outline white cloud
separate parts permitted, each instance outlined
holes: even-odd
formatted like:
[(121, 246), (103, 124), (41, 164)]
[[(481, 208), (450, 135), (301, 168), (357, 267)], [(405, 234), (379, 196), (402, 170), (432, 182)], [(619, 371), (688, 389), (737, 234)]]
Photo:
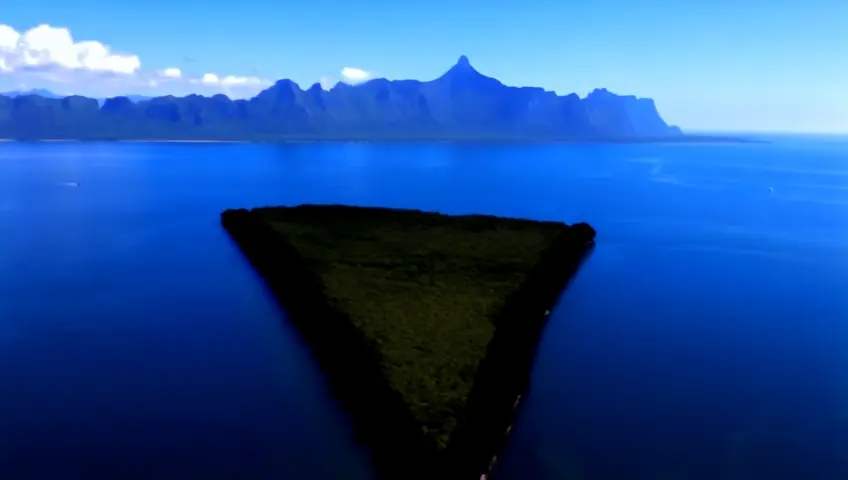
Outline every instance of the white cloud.
[(216, 74), (212, 73), (206, 73), (199, 79), (191, 80), (195, 83), (201, 83), (207, 85), (218, 85), (223, 87), (246, 86), (255, 86), (264, 85), (270, 83), (257, 77), (247, 76), (230, 76), (220, 77)]
[(364, 70), (358, 68), (352, 67), (344, 67), (341, 72), (341, 74), (344, 80), (350, 83), (359, 83), (364, 81), (370, 78), (370, 73)]
[(249, 76), (245, 77), (237, 76), (227, 76), (221, 79), (221, 84), (227, 86), (244, 86), (259, 85), (264, 84), (262, 80), (256, 77)]
[(0, 92), (14, 84), (25, 83), (33, 88), (47, 88), (62, 94), (78, 94), (100, 97), (129, 94), (160, 95), (170, 94), (183, 95), (190, 93), (210, 94), (223, 93), (236, 98), (250, 97), (272, 83), (257, 77), (209, 74), (198, 77), (187, 75), (177, 67), (170, 67), (157, 70), (143, 70), (140, 58), (136, 55), (113, 51), (111, 47), (99, 41), (76, 41), (68, 29), (42, 24), (21, 33), (10, 26), (0, 24)]
[(202, 83), (208, 85), (215, 85), (219, 84), (220, 80), (218, 76), (216, 74), (208, 73), (204, 75), (203, 76), (201, 80)]
[(171, 67), (173, 68), (168, 68), (164, 69), (159, 72), (159, 76), (165, 78), (182, 78), (182, 73), (180, 69)]
[[(79, 94), (98, 98), (129, 94), (157, 95), (198, 93), (206, 95), (224, 93), (233, 98), (251, 97), (273, 82), (254, 76), (221, 75), (216, 73), (194, 76), (175, 67), (168, 67), (155, 70), (144, 70), (139, 56), (115, 51), (108, 45), (99, 41), (76, 41), (69, 29), (42, 24), (21, 33), (8, 25), (0, 25), (0, 91), (13, 90), (12, 85), (26, 84), (31, 88), (46, 88), (61, 94)], [(344, 67), (340, 73), (341, 81), (355, 85), (372, 78), (371, 72), (355, 67)], [(329, 91), (337, 81), (333, 75), (320, 78), (322, 88)]]
[(112, 51), (108, 45), (95, 41), (84, 41), (76, 42), (67, 28), (56, 28), (42, 24), (23, 33), (18, 32), (8, 25), (0, 25), (0, 62), (2, 62), (4, 71), (13, 72), (17, 70), (41, 69), (81, 70), (119, 74), (134, 74), (142, 67), (138, 56), (119, 54)]

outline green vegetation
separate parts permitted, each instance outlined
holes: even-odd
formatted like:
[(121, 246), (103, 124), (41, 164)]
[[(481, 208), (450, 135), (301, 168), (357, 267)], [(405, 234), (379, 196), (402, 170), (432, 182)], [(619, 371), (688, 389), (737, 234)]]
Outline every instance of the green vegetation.
[[(570, 227), (564, 224), (483, 216), (450, 216), (417, 211), (335, 206), (302, 206), (224, 211), (221, 221), (271, 287), (291, 319), (312, 346), (313, 352), (328, 374), (338, 397), (353, 417), (361, 439), (374, 446), (375, 469), (385, 478), (398, 478), (417, 467), (421, 478), (444, 478), (445, 472), (463, 473), (456, 478), (476, 478), (498, 448), (511, 419), (515, 397), (523, 391), (544, 318), (594, 238), (594, 230), (586, 224)], [(427, 464), (433, 469), (425, 474), (420, 465)]]
[(356, 327), (377, 344), (383, 359), (382, 367), (392, 387), (400, 393), (427, 435), (441, 447), (446, 446), (471, 389), (475, 373), (494, 332), (493, 320), (509, 294), (515, 291), (555, 238), (567, 229), (566, 225), (484, 217), (455, 217), (420, 213), (402, 216), (387, 211), (359, 210), (332, 217), (311, 215), (311, 208), (266, 210), (261, 215), (287, 239), (318, 273), (335, 308), (348, 313)]

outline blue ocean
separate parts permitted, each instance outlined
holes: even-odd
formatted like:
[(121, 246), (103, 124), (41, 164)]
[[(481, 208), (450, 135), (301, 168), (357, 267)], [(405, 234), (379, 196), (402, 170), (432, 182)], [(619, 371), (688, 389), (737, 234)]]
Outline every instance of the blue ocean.
[(848, 139), (786, 136), (765, 143), (544, 145), (312, 143), (282, 144), (86, 143), (0, 143), (0, 477), (4, 479), (369, 479), (367, 452), (356, 445), (345, 417), (328, 394), (328, 384), (263, 284), (219, 225), (219, 213), (226, 208), (308, 203), (372, 205), (591, 223), (598, 231), (597, 246), (559, 302), (543, 335), (525, 403), (500, 463), (497, 479), (678, 480), (836, 480), (848, 477)]

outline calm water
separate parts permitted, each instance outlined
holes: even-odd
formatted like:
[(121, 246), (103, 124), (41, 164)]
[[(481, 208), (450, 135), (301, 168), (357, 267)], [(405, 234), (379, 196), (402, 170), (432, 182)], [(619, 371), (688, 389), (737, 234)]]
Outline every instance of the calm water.
[(542, 341), (530, 393), (502, 463), (504, 479), (843, 479), (848, 477), (848, 174), (848, 143), (835, 140), (784, 138), (767, 145), (623, 145), (497, 146), (333, 144), (269, 145), (0, 143), (0, 478), (110, 478), (369, 478), (364, 452), (354, 447), (343, 417), (328, 398), (326, 384), (261, 283), (217, 224), (223, 208), (322, 202), (410, 207), (454, 213), (483, 213), (568, 221), (589, 220), (599, 231), (597, 247), (560, 303)]

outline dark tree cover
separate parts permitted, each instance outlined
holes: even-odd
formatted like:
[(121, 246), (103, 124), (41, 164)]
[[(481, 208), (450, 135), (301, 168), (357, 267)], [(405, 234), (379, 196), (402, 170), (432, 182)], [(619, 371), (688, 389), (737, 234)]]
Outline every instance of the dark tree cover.
[(464, 56), (440, 78), (430, 81), (376, 79), (357, 85), (338, 84), (327, 92), (316, 83), (304, 91), (292, 80), (281, 80), (249, 100), (231, 100), (226, 95), (142, 98), (116, 97), (104, 101), (78, 96), (55, 98), (26, 94), (0, 97), (0, 138), (27, 139), (134, 140), (248, 140), (252, 141), (298, 139), (475, 139), (556, 140), (583, 139), (614, 140), (666, 138), (680, 135), (680, 130), (664, 123), (651, 99), (616, 95), (602, 89), (594, 91), (582, 100), (577, 94), (561, 96), (541, 88), (504, 86), (500, 81), (478, 73)]
[(452, 216), (409, 210), (321, 205), (225, 211), (222, 215), (223, 225), (267, 283), (287, 313), (287, 318), (300, 330), (333, 385), (334, 394), (352, 417), (359, 440), (371, 446), (377, 478), (472, 479), (486, 471), (493, 455), (500, 450), (513, 417), (517, 397), (526, 390), (533, 354), (547, 315), (595, 238), (595, 231), (587, 224), (572, 225), (485, 216)]

